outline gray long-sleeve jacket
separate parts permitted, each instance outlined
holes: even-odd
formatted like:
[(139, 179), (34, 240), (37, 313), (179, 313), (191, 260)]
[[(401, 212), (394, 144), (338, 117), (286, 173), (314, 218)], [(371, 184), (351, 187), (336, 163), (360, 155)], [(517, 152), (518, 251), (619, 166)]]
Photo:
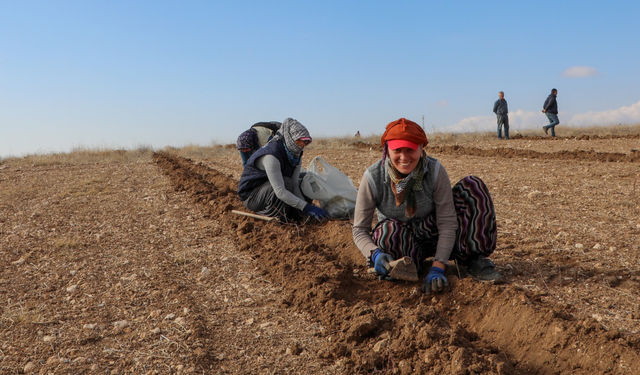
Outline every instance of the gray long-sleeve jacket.
[[(302, 211), (307, 204), (299, 187), (299, 184), (295, 183), (294, 186), (294, 193), (290, 192), (286, 189), (285, 184), (280, 167), (280, 163), (277, 158), (272, 155), (263, 155), (256, 160), (256, 167), (266, 172), (267, 176), (277, 198), (281, 200), (285, 203)], [(293, 182), (298, 181), (301, 168), (299, 164), (294, 171), (292, 178)]]
[[(434, 182), (434, 189), (432, 198), (436, 216), (436, 221), (439, 233), (436, 252), (434, 259), (446, 264), (449, 258), (456, 240), (457, 220), (449, 176), (443, 166), (437, 161), (438, 174)], [(354, 242), (365, 258), (370, 258), (371, 254), (377, 247), (372, 238), (372, 223), (378, 206), (386, 204), (396, 206), (395, 202), (376, 202), (375, 183), (368, 178), (373, 176), (366, 171), (359, 186), (354, 216), (354, 224), (352, 230)], [(399, 220), (404, 221), (409, 219), (404, 217), (394, 217)]]
[(507, 101), (504, 99), (499, 99), (495, 101), (493, 108), (493, 112), (498, 115), (508, 114), (508, 108)]

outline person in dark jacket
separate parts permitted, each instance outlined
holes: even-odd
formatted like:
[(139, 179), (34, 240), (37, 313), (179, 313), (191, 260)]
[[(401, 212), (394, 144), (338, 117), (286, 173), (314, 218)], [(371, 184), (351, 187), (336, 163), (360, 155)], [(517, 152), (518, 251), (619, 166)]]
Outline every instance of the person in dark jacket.
[(556, 98), (557, 96), (557, 89), (553, 88), (550, 95), (548, 96), (543, 105), (542, 113), (545, 113), (549, 121), (549, 125), (543, 126), (543, 130), (545, 131), (545, 134), (548, 134), (548, 130), (551, 129), (551, 136), (554, 137), (556, 136), (555, 131), (555, 126), (559, 124), (557, 102)]
[(261, 147), (267, 144), (280, 128), (281, 124), (280, 122), (273, 121), (269, 122), (259, 122), (251, 126), (251, 128), (240, 134), (237, 140), (237, 148), (240, 153), (242, 161), (244, 167), (250, 156)]
[(323, 221), (329, 218), (328, 212), (307, 202), (299, 187), (299, 180), (303, 150), (312, 140), (307, 129), (295, 119), (287, 118), (273, 138), (263, 147), (254, 152), (247, 161), (238, 186), (238, 195), (246, 208), (259, 214), (271, 217), (276, 217), (283, 222), (297, 221), (306, 217)]
[(493, 108), (493, 112), (497, 115), (497, 131), (498, 139), (502, 139), (502, 129), (504, 126), (504, 139), (509, 139), (509, 130), (508, 107), (507, 102), (504, 98), (504, 92), (500, 90), (499, 95), (499, 99), (495, 101)]

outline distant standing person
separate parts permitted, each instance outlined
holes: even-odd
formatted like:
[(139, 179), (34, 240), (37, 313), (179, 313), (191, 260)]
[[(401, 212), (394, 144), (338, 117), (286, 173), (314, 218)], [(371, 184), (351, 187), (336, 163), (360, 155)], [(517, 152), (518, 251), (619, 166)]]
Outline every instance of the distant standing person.
[(507, 102), (504, 98), (504, 92), (500, 90), (499, 95), (499, 99), (495, 101), (493, 108), (493, 112), (497, 115), (497, 131), (498, 139), (502, 139), (502, 129), (504, 126), (504, 139), (509, 139), (509, 130), (508, 107)]
[(251, 128), (240, 134), (237, 140), (237, 148), (240, 153), (242, 161), (244, 167), (247, 161), (254, 152), (268, 143), (271, 139), (281, 127), (281, 122), (272, 121), (270, 122), (259, 122), (251, 126)]
[(549, 125), (543, 126), (546, 135), (548, 134), (548, 130), (551, 129), (551, 136), (554, 137), (556, 136), (555, 131), (555, 126), (559, 124), (557, 104), (557, 99), (556, 101), (557, 93), (557, 89), (553, 88), (550, 95), (547, 98), (544, 103), (542, 113), (545, 113), (549, 121)]

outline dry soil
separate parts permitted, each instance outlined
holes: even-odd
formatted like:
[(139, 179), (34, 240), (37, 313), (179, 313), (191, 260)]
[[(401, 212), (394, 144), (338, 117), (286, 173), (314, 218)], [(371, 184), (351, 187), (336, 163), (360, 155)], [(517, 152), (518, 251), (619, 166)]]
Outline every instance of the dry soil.
[[(83, 373), (326, 374), (374, 373), (379, 374), (635, 374), (640, 367), (640, 258), (640, 164), (638, 136), (570, 138), (519, 137), (510, 141), (471, 142), (455, 145), (429, 145), (428, 152), (444, 164), (453, 182), (469, 174), (480, 176), (489, 186), (496, 208), (499, 227), (498, 248), (492, 257), (507, 281), (499, 285), (479, 283), (467, 276), (465, 269), (452, 263), (446, 271), (452, 287), (438, 295), (422, 295), (418, 283), (380, 281), (366, 272), (365, 260), (353, 244), (349, 221), (332, 221), (326, 224), (284, 225), (234, 215), (230, 210), (244, 210), (235, 193), (242, 167), (234, 147), (217, 147), (207, 155), (187, 160), (173, 152), (158, 152), (147, 162), (14, 167), (0, 164), (0, 254), (3, 264), (0, 279), (0, 373), (79, 374)], [(346, 148), (308, 147), (302, 163), (318, 155), (348, 174), (358, 184), (365, 168), (380, 157), (379, 145), (354, 142)]]

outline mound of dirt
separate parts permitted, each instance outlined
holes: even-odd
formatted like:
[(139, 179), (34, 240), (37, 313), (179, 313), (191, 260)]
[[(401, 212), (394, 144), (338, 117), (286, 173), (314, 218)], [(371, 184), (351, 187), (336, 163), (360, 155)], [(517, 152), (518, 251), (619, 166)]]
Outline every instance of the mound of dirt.
[[(419, 292), (419, 283), (377, 281), (374, 276), (367, 274), (362, 256), (352, 244), (350, 222), (333, 221), (320, 225), (284, 225), (233, 215), (230, 210), (244, 210), (235, 193), (237, 181), (203, 164), (164, 153), (156, 153), (153, 160), (171, 180), (176, 189), (187, 194), (223, 226), (223, 231), (236, 234), (237, 246), (254, 260), (265, 278), (282, 287), (281, 306), (307, 312), (325, 328), (319, 334), (327, 339), (317, 354), (319, 359), (334, 362), (337, 369), (346, 374), (356, 373), (523, 374), (571, 373), (575, 374), (626, 373), (628, 369), (640, 369), (640, 360), (637, 354), (639, 338), (609, 331), (593, 319), (576, 320), (565, 311), (569, 306), (558, 306), (547, 302), (544, 296), (518, 286), (481, 284), (470, 279), (463, 268), (449, 267), (447, 271), (453, 291), (430, 297)], [(441, 148), (441, 152), (483, 153), (487, 150), (451, 147)], [(601, 156), (587, 153), (567, 156), (597, 158)], [(609, 161), (622, 156), (608, 155), (601, 161)]]
[(579, 136), (557, 137), (550, 138), (547, 136), (527, 136), (519, 134), (516, 134), (510, 137), (513, 139), (534, 140), (551, 140), (549, 139), (558, 140), (570, 139), (583, 140), (606, 140), (629, 139), (640, 139), (640, 134), (631, 134), (615, 135), (611, 134), (605, 135), (592, 135), (584, 134)]
[(446, 154), (463, 155), (486, 157), (520, 158), (556, 160), (564, 160), (571, 159), (585, 161), (610, 162), (640, 162), (640, 152), (632, 152), (628, 154), (622, 153), (614, 153), (578, 150), (570, 151), (566, 150), (548, 153), (540, 152), (532, 150), (526, 150), (509, 148), (482, 149), (474, 147), (468, 147), (455, 145), (453, 146), (434, 146), (429, 148), (430, 152)]

